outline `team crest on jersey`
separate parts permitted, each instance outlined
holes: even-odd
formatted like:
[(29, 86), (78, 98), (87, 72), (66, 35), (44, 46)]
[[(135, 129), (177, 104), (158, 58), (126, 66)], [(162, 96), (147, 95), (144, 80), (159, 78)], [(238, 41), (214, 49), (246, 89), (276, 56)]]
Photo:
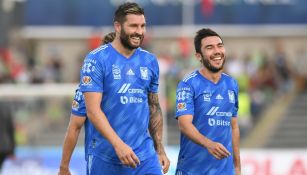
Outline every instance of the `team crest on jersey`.
[(90, 85), (90, 84), (92, 80), (90, 76), (83, 76), (82, 79), (83, 85)]
[(140, 67), (141, 78), (145, 80), (146, 80), (150, 79), (148, 77), (148, 68), (146, 67)]
[(121, 79), (121, 71), (119, 67), (119, 66), (113, 64), (112, 66), (112, 70), (113, 78), (116, 79)]
[(178, 103), (177, 106), (177, 111), (181, 112), (179, 111), (185, 111), (186, 109), (186, 103), (182, 102), (183, 103)]
[(231, 103), (235, 103), (234, 91), (230, 90), (228, 90), (229, 102)]
[(78, 110), (79, 106), (79, 103), (75, 100), (73, 100), (72, 105), (72, 109), (74, 110)]

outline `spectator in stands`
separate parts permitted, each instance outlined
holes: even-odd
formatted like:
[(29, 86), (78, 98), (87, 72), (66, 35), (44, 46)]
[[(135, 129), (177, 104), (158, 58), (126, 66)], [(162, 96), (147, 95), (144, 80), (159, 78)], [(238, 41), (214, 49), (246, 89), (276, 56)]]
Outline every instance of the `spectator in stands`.
[(63, 76), (62, 72), (63, 66), (62, 58), (58, 49), (57, 47), (51, 46), (50, 49), (50, 54), (49, 58), (48, 58), (44, 69), (43, 70), (44, 82), (49, 83), (59, 83), (63, 81)]
[(283, 44), (281, 41), (277, 41), (275, 44), (275, 64), (277, 73), (280, 81), (279, 82), (279, 87), (281, 87), (281, 93), (287, 92), (292, 88), (292, 84), (293, 72), (291, 68), (291, 66), (284, 49)]

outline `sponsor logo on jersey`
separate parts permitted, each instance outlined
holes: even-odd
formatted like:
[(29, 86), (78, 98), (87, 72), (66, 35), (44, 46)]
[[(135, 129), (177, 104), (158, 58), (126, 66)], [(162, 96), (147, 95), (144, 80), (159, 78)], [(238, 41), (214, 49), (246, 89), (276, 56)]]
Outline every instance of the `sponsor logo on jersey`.
[(133, 69), (129, 69), (127, 73), (125, 74), (130, 75), (135, 75), (135, 73), (131, 70)]
[(129, 83), (124, 83), (121, 87), (117, 93), (127, 93), (127, 92), (131, 94), (143, 94), (144, 92), (144, 90), (140, 89), (134, 89), (130, 88), (130, 89), (128, 88), (132, 85)]
[(79, 106), (79, 103), (75, 100), (73, 100), (72, 105), (72, 109), (74, 110), (78, 110)]
[(219, 107), (213, 106), (214, 107), (210, 107), (212, 108), (205, 114), (209, 116), (215, 116), (213, 115), (220, 116), (232, 117), (232, 112), (218, 112)]
[(113, 78), (116, 79), (121, 79), (121, 69), (120, 71), (119, 66), (113, 64), (112, 66), (112, 70)]
[[(144, 92), (144, 90), (140, 89), (136, 89), (130, 88), (131, 84), (129, 83), (124, 83), (118, 91), (117, 93), (119, 94), (123, 94), (127, 93), (132, 94), (143, 94)], [(135, 103), (142, 103), (143, 101), (144, 100), (140, 97), (136, 97), (132, 96), (128, 97), (123, 95), (124, 96), (120, 96), (120, 101), (122, 104)]]
[(209, 118), (208, 121), (208, 125), (211, 126), (230, 126), (230, 121), (219, 119)]
[(148, 80), (149, 80), (148, 73), (148, 68), (146, 67), (140, 67), (141, 79)]
[(187, 110), (186, 107), (186, 103), (182, 102), (184, 103), (178, 103), (177, 106), (177, 110), (178, 112)]
[(83, 84), (81, 85), (90, 85), (90, 84), (92, 80), (93, 79), (89, 76), (83, 76), (82, 79)]
[(204, 92), (203, 96), (203, 100), (209, 102), (211, 101), (211, 98), (212, 94), (208, 92)]
[(120, 102), (123, 104), (134, 103), (134, 104), (138, 103), (142, 103), (143, 101), (144, 100), (140, 97), (134, 97), (120, 96)]
[(235, 100), (234, 91), (230, 90), (228, 90), (228, 95), (230, 104), (231, 103), (235, 103)]

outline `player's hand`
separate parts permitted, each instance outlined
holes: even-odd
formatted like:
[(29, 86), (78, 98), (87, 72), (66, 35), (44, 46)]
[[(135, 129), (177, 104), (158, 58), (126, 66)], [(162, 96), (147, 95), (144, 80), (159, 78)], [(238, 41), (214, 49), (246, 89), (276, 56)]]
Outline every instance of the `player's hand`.
[(163, 173), (166, 174), (168, 172), (170, 164), (170, 162), (165, 153), (160, 153), (162, 154), (158, 154), (159, 160), (163, 170)]
[(216, 159), (220, 160), (224, 158), (226, 158), (232, 154), (221, 144), (217, 142), (211, 142), (207, 148), (210, 154), (214, 156)]
[(123, 142), (121, 142), (121, 143), (115, 146), (114, 147), (116, 153), (122, 164), (129, 167), (136, 168), (140, 163), (140, 161), (136, 155), (133, 151), (128, 145)]
[(71, 175), (71, 174), (68, 167), (60, 167), (60, 169), (58, 173), (58, 175)]

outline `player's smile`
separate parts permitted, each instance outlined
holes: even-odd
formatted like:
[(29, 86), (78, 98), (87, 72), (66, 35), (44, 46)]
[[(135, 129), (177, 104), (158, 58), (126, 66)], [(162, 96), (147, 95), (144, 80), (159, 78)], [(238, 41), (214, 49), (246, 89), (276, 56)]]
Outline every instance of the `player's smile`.
[(211, 57), (210, 60), (211, 64), (215, 67), (219, 67), (218, 68), (222, 66), (224, 61), (225, 60), (223, 56), (216, 56), (218, 57), (214, 56), (216, 57)]
[(142, 35), (134, 34), (136, 35), (132, 35), (128, 38), (130, 38), (130, 41), (132, 45), (139, 46), (141, 44), (143, 36)]

